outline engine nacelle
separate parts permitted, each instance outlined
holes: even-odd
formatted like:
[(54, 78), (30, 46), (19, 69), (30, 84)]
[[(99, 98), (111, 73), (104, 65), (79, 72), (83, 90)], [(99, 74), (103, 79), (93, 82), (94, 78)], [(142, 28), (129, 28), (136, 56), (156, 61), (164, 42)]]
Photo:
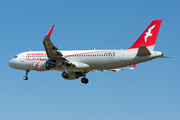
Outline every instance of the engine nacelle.
[(32, 65), (33, 69), (37, 71), (45, 71), (51, 69), (49, 68), (54, 68), (55, 66), (55, 64), (50, 63), (47, 61), (34, 61)]
[(62, 77), (67, 80), (71, 80), (78, 79), (80, 77), (85, 76), (80, 72), (68, 72), (68, 76), (70, 76), (68, 78), (64, 77), (62, 73)]

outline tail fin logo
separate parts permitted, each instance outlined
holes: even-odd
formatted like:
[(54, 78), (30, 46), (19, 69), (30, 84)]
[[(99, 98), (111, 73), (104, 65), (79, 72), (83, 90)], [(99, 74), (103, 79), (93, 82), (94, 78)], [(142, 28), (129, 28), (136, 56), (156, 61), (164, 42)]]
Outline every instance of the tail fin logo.
[(147, 30), (149, 31), (144, 34), (146, 34), (144, 38), (145, 40), (146, 43), (147, 41), (147, 39), (148, 37), (153, 35), (153, 33), (151, 33), (152, 29), (154, 29), (155, 25), (154, 25)]

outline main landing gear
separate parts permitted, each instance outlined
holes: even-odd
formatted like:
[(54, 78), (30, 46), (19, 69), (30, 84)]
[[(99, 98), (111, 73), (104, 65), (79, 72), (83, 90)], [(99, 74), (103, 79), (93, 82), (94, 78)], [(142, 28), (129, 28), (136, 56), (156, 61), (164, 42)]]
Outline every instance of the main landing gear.
[[(84, 76), (81, 80), (82, 83), (87, 84), (89, 82), (88, 79), (86, 78), (86, 73), (83, 72), (83, 73), (77, 73), (77, 74), (75, 74), (76, 77), (74, 79), (78, 79), (80, 77)], [(70, 74), (68, 72), (62, 72), (62, 76), (64, 79), (72, 80), (72, 79), (68, 79), (70, 77), (70, 75), (72, 75), (72, 74)], [(73, 75), (74, 75), (74, 74)]]
[(69, 74), (67, 72), (63, 72), (62, 75), (62, 77), (67, 78), (69, 78)]
[(26, 76), (23, 77), (24, 80), (28, 80), (28, 76), (27, 78), (29, 71), (30, 70), (26, 70)]
[(88, 79), (84, 77), (84, 78), (81, 79), (81, 82), (85, 84), (89, 83), (88, 82)]
[(89, 82), (87, 78), (86, 77), (86, 73), (84, 73), (84, 76), (81, 80), (82, 83), (87, 84)]

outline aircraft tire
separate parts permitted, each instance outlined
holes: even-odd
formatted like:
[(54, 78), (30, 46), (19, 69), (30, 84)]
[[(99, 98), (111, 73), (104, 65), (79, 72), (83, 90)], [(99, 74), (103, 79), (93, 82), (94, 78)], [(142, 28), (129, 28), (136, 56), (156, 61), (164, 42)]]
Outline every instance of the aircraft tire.
[(24, 80), (28, 80), (28, 77), (24, 76), (23, 78)]
[(62, 75), (63, 78), (69, 78), (69, 74), (65, 72), (63, 72)]
[(82, 83), (87, 84), (89, 82), (87, 78), (82, 78), (81, 81)]

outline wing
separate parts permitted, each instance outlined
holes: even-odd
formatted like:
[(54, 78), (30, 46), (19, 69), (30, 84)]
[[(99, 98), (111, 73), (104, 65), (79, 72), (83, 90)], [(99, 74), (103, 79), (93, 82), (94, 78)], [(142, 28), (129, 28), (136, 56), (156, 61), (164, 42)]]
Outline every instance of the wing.
[(43, 41), (43, 44), (47, 55), (50, 61), (52, 61), (59, 65), (63, 66), (64, 65), (76, 66), (74, 65), (68, 61), (68, 60), (64, 58), (62, 53), (60, 52), (56, 46), (53, 46), (55, 45), (51, 42), (50, 37), (52, 32), (55, 25), (53, 25), (45, 37)]
[(52, 42), (51, 43), (50, 37), (54, 27), (54, 24), (52, 27), (45, 37), (43, 43), (45, 50), (47, 55), (50, 60), (55, 60), (59, 59), (63, 57), (63, 54), (59, 51), (57, 47), (56, 48)]
[(43, 44), (47, 55), (50, 61), (54, 62), (57, 65), (61, 66), (61, 68), (63, 68), (66, 73), (66, 67), (75, 67), (80, 69), (78, 70), (84, 71), (84, 68), (86, 72), (90, 72), (85, 69), (90, 67), (88, 66), (90, 65), (88, 65), (84, 63), (72, 62), (68, 61), (58, 49), (55, 45), (54, 47), (54, 44), (51, 42), (50, 37), (55, 25), (53, 25), (45, 37), (43, 41)]

